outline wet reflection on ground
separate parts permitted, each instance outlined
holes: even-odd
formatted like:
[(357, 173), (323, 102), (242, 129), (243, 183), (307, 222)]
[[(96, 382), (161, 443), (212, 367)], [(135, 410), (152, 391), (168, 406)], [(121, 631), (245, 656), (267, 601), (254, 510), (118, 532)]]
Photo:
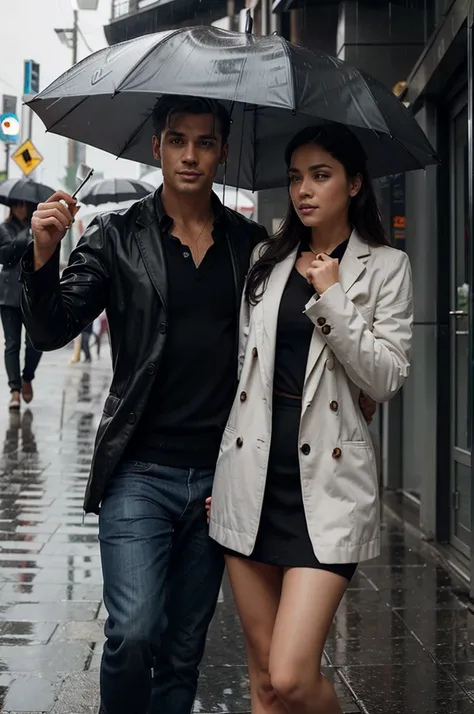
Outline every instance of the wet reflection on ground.
[[(10, 415), (6, 407), (8, 396), (5, 384), (0, 384), (0, 484), (0, 708), (5, 713), (96, 714), (98, 701), (98, 670), (103, 639), (103, 624), (106, 614), (103, 607), (96, 518), (88, 516), (83, 524), (82, 503), (96, 430), (111, 375), (107, 358), (91, 365), (68, 365), (69, 351), (44, 356), (36, 385), (37, 397), (29, 409)], [(367, 712), (373, 714), (462, 714), (474, 711), (474, 619), (456, 582), (422, 552), (419, 542), (405, 534), (399, 525), (385, 525), (381, 558), (360, 568), (339, 610), (327, 645), (327, 671), (338, 687), (345, 712)], [(244, 648), (228, 584), (224, 582), (217, 611), (209, 636), (195, 712), (249, 712), (250, 708)]]

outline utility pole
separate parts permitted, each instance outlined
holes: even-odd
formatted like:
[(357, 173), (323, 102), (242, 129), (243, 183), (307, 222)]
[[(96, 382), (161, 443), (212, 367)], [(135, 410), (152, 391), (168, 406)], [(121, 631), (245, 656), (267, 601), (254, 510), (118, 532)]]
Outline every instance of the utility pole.
[(7, 141), (5, 144), (5, 167), (4, 172), (5, 176), (5, 180), (9, 178), (9, 169), (10, 149), (10, 145)]

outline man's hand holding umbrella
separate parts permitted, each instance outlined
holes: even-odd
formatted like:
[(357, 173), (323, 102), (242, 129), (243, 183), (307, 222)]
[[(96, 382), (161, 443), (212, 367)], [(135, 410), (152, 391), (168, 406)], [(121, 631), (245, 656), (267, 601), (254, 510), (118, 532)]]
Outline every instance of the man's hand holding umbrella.
[(58, 246), (72, 225), (79, 210), (76, 199), (63, 191), (57, 191), (44, 203), (39, 204), (32, 217), (31, 226), (34, 239), (34, 267), (37, 271), (46, 264), (54, 254)]

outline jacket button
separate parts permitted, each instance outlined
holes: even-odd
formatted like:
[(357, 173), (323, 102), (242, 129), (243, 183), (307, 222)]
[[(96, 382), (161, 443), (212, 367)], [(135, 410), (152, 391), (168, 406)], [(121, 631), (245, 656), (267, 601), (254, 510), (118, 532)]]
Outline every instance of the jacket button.
[(335, 447), (337, 448), (334, 448), (332, 454), (333, 458), (338, 459), (341, 457), (342, 453), (341, 449), (339, 447)]
[(331, 331), (331, 327), (329, 325), (325, 324), (322, 328), (322, 333), (326, 335), (330, 334)]
[(252, 355), (255, 360), (258, 356), (258, 351), (256, 347), (255, 346), (252, 350)]
[(309, 455), (311, 451), (311, 448), (309, 444), (303, 444), (301, 448), (302, 453), (305, 455)]
[(127, 420), (128, 424), (133, 425), (136, 421), (136, 417), (135, 413), (132, 412), (127, 416)]
[(323, 326), (326, 324), (326, 319), (323, 317), (319, 317), (317, 320), (317, 324), (322, 327)]
[(329, 371), (333, 371), (335, 366), (334, 359), (331, 357), (326, 360), (326, 367)]
[(153, 363), (149, 363), (147, 367), (147, 374), (151, 376), (155, 374), (156, 370), (156, 366), (155, 363), (151, 362)]
[(159, 332), (162, 334), (166, 334), (167, 330), (167, 323), (163, 323), (165, 322), (161, 323), (160, 322), (159, 328)]
[(338, 402), (334, 400), (330, 402), (330, 409), (335, 412), (338, 410)]
[(245, 402), (247, 399), (247, 395), (245, 391), (242, 391), (240, 395), (240, 400), (241, 402)]
[(236, 444), (238, 448), (241, 448), (243, 445), (243, 439), (242, 437), (238, 437), (236, 441)]

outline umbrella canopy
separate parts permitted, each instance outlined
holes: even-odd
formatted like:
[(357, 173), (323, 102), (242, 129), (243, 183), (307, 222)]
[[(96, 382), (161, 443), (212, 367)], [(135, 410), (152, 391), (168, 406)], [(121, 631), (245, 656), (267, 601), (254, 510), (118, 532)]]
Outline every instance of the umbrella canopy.
[(6, 205), (11, 205), (12, 202), (17, 201), (25, 202), (35, 205), (45, 201), (54, 193), (54, 189), (46, 185), (34, 181), (30, 179), (9, 179), (0, 183), (0, 203)]
[(124, 201), (137, 200), (145, 196), (154, 191), (154, 187), (148, 183), (137, 179), (102, 179), (91, 182), (81, 196), (81, 203), (97, 206), (108, 203), (119, 203)]
[(275, 35), (260, 37), (201, 26), (144, 36), (96, 52), (62, 75), (28, 103), (50, 131), (100, 148), (121, 157), (149, 164), (151, 160), (152, 112), (157, 97), (168, 94), (191, 95), (222, 101), (231, 112), (233, 123), (226, 177), (229, 184), (253, 190), (285, 185), (287, 181), (283, 157), (286, 144), (302, 128), (320, 123), (338, 122), (352, 129), (365, 148), (372, 178), (422, 168), (436, 161), (435, 152), (410, 112), (387, 88), (365, 73), (322, 52), (315, 53), (294, 45)]

